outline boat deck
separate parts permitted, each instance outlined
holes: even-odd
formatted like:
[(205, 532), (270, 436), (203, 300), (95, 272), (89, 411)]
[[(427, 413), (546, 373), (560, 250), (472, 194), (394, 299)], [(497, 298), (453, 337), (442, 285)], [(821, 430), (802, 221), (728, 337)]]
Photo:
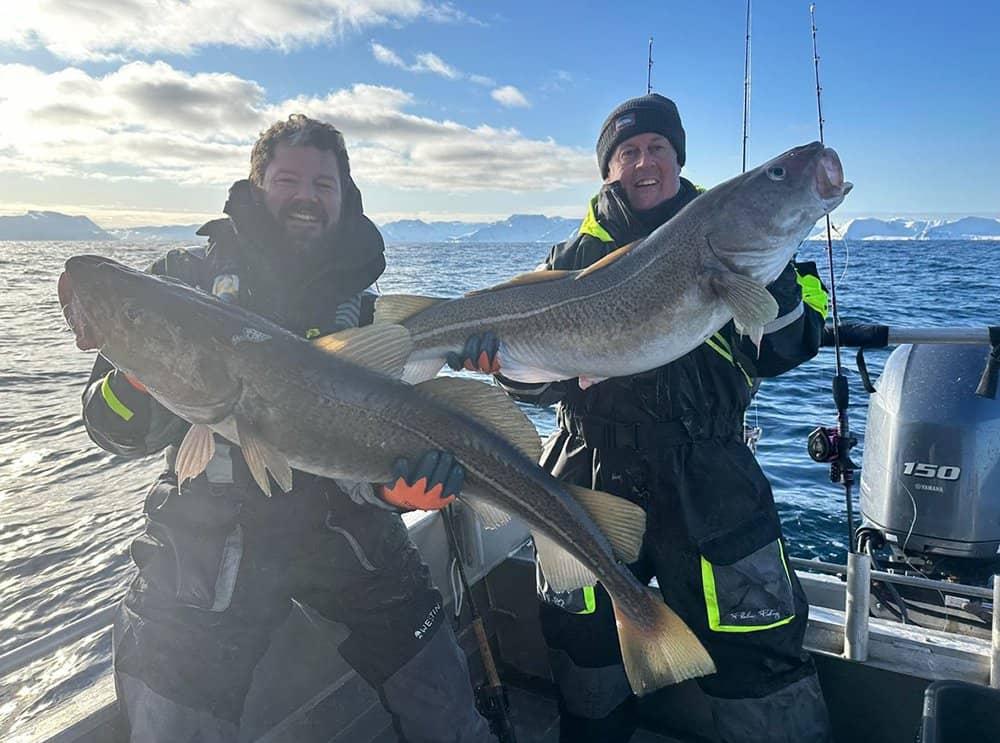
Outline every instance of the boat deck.
[[(844, 743), (912, 743), (920, 723), (924, 689), (934, 679), (959, 679), (983, 686), (990, 685), (993, 653), (998, 653), (989, 640), (873, 619), (867, 633), (867, 659), (861, 662), (843, 658), (845, 585), (838, 576), (799, 572), (810, 600), (810, 621), (805, 643), (816, 661), (837, 740)], [(394, 743), (397, 739), (375, 692), (341, 658), (336, 647), (346, 638), (347, 628), (324, 620), (306, 607), (298, 606), (278, 632), (256, 671), (242, 721), (247, 739), (265, 743)], [(485, 616), (498, 668), (507, 686), (518, 743), (558, 743), (558, 714), (538, 619), (532, 550), (524, 547), (527, 531), (515, 524), (484, 533), (466, 513), (459, 541), (477, 605)], [(105, 673), (85, 691), (63, 699), (36, 721), (15, 731), (17, 743), (120, 743), (124, 740), (110, 673)], [(631, 743), (715, 743), (708, 705), (696, 682), (690, 681), (660, 690), (639, 700), (641, 726)], [(440, 519), (424, 515), (409, 520), (410, 531), (439, 586), (448, 587), (450, 556)], [(485, 677), (466, 609), (458, 636), (477, 684)], [(455, 605), (445, 588), (446, 605)], [(48, 645), (37, 652), (53, 652)], [(86, 631), (102, 631), (99, 625)]]

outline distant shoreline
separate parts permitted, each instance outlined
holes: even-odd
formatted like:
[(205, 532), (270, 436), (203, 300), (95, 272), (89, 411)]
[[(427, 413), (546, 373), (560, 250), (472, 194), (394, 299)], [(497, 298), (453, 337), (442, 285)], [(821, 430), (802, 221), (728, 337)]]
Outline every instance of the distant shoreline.
[[(539, 215), (512, 215), (506, 219), (490, 222), (396, 220), (378, 226), (387, 244), (422, 243), (555, 243), (572, 238), (581, 220)], [(188, 240), (200, 244), (204, 239), (194, 234), (201, 224), (150, 226), (115, 229), (104, 229), (85, 216), (73, 216), (51, 211), (30, 211), (22, 216), (0, 216), (0, 241), (55, 241), (172, 242)], [(1000, 241), (1000, 218), (967, 216), (944, 219), (924, 219), (863, 217), (848, 219), (834, 226), (833, 239), (853, 241), (922, 241), (945, 240)], [(806, 240), (825, 240), (825, 225), (818, 223)]]

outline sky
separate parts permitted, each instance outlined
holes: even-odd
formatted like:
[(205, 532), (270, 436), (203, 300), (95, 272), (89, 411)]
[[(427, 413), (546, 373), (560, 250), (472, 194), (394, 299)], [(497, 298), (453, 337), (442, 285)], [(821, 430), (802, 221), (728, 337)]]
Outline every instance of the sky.
[[(0, 0), (0, 214), (39, 208), (89, 216), (104, 227), (195, 223), (219, 215), (229, 185), (248, 173), (250, 148), (262, 129), (296, 111), (326, 120), (343, 130), (368, 214), (380, 223), (400, 218), (486, 220), (526, 213), (577, 218), (600, 183), (594, 147), (602, 121), (620, 101), (646, 93), (648, 39), (653, 38), (652, 88), (677, 102), (687, 134), (686, 177), (707, 188), (741, 172), (746, 0), (687, 2), (448, 2), (421, 0)], [(855, 187), (838, 216), (1000, 216), (1000, 57), (994, 48), (1000, 5), (986, 2), (822, 0), (815, 5), (825, 142), (837, 150)], [(756, 165), (794, 146), (818, 138), (817, 100), (808, 2), (759, 0), (752, 4), (749, 165)]]

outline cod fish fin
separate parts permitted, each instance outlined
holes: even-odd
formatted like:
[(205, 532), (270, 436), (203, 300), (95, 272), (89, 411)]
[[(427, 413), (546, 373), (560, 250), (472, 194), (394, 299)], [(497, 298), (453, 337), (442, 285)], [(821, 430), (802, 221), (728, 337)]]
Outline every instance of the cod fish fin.
[(435, 378), (446, 362), (441, 358), (428, 358), (430, 359), (415, 360), (411, 359), (406, 362), (401, 377), (402, 381), (407, 383), (413, 385)]
[(556, 591), (561, 592), (571, 591), (597, 584), (597, 579), (594, 573), (547, 535), (535, 530), (531, 530), (536, 552), (536, 559), (548, 584)]
[(462, 501), (475, 512), (482, 524), (483, 528), (490, 530), (503, 526), (510, 522), (512, 516), (507, 512), (494, 506), (479, 498), (471, 497), (473, 498), (465, 497)]
[(468, 414), (518, 449), (534, 463), (539, 460), (542, 450), (541, 440), (537, 430), (518, 405), (497, 386), (475, 380), (444, 376), (419, 383), (417, 389), (442, 402), (452, 405)]
[(194, 478), (203, 472), (215, 454), (215, 443), (214, 436), (210, 428), (204, 424), (194, 424), (189, 429), (182, 441), (176, 456), (175, 465), (178, 487), (186, 481)]
[(271, 496), (270, 484), (268, 478), (268, 471), (272, 475), (279, 486), (285, 492), (290, 491), (292, 486), (292, 472), (286, 459), (261, 437), (251, 424), (237, 417), (237, 435), (244, 458), (256, 483), (267, 496)]
[(748, 335), (757, 350), (758, 359), (760, 352), (760, 348), (763, 335), (763, 327), (759, 326), (752, 328), (746, 329), (739, 325), (735, 325), (737, 330), (740, 334)]
[(505, 282), (489, 287), (483, 289), (475, 290), (463, 296), (469, 297), (486, 294), (496, 291), (531, 284), (556, 280), (564, 278), (569, 275), (578, 273), (576, 271), (566, 270), (540, 270), (521, 274)]
[(646, 512), (639, 506), (623, 498), (575, 485), (565, 484), (574, 499), (581, 504), (608, 539), (617, 557), (626, 564), (638, 560), (646, 528)]
[(638, 240), (627, 244), (615, 250), (577, 273), (576, 279), (579, 279), (591, 274), (617, 261), (625, 256), (629, 253), (637, 246), (643, 242), (643, 240)]
[(709, 279), (710, 286), (732, 311), (735, 323), (752, 335), (757, 328), (761, 328), (776, 318), (779, 310), (777, 302), (766, 288), (754, 280), (733, 272), (720, 270), (712, 273)]
[(630, 617), (613, 602), (624, 666), (631, 688), (636, 695), (643, 696), (667, 685), (714, 673), (716, 668), (712, 658), (694, 633), (676, 613), (664, 603), (659, 593), (647, 591), (650, 605), (650, 622), (642, 623)]
[(447, 302), (449, 298), (431, 297), (416, 295), (381, 295), (375, 301), (374, 324), (398, 324), (441, 302)]
[(412, 343), (409, 331), (400, 325), (386, 324), (351, 328), (319, 338), (311, 342), (315, 347), (344, 359), (395, 378), (401, 377), (407, 359), (412, 350)]

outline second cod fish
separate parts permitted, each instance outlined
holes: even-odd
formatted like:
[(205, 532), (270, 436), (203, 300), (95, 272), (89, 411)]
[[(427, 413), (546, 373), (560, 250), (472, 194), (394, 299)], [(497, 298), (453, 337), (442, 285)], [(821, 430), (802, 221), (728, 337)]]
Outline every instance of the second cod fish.
[(177, 282), (140, 272), (99, 256), (70, 257), (59, 281), (60, 302), (80, 349), (99, 349), (115, 366), (139, 379), (162, 405), (193, 424), (180, 446), (176, 466), (179, 482), (199, 474), (213, 456), (214, 432), (239, 445), (260, 488), (270, 495), (270, 475), (285, 492), (292, 487), (293, 468), (340, 480), (369, 483), (389, 482), (394, 461), (428, 450), (450, 451), (465, 470), (463, 496), (491, 526), (515, 514), (531, 528), (546, 577), (557, 590), (571, 590), (600, 580), (613, 598), (626, 670), (633, 689), (640, 695), (670, 683), (714, 672), (713, 662), (695, 635), (673, 611), (637, 581), (623, 563), (636, 560), (646, 523), (641, 508), (607, 494), (564, 485), (536, 465), (541, 441), (527, 417), (497, 388), (474, 381), (443, 377), (413, 387), (397, 379), (412, 348), (406, 329), (387, 325), (371, 333), (352, 331), (309, 342), (254, 314)]
[(376, 304), (376, 322), (398, 323), (410, 330), (414, 346), (402, 378), (413, 383), (436, 376), (449, 352), (460, 352), (469, 336), (492, 330), (499, 339), (499, 368), (506, 378), (532, 383), (579, 377), (582, 388), (607, 378), (633, 375), (664, 365), (696, 348), (731, 319), (758, 343), (765, 325), (777, 316), (777, 304), (765, 287), (776, 279), (817, 220), (838, 206), (853, 186), (845, 181), (837, 152), (816, 141), (791, 150), (700, 195), (673, 218), (643, 240), (623, 247), (582, 271), (538, 271), (454, 300), (402, 295), (380, 297)]

